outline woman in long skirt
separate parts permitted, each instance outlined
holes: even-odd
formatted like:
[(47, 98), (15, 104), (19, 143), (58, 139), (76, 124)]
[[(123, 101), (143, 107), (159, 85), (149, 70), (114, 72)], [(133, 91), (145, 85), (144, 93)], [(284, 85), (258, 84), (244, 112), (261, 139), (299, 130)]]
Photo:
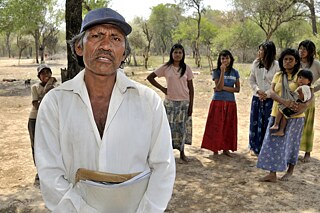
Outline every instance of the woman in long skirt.
[[(315, 106), (315, 99), (314, 97), (311, 103), (305, 112), (305, 122), (300, 145), (300, 150), (306, 152), (302, 161), (305, 162), (309, 162), (310, 160), (311, 152), (313, 147), (314, 133)], [(315, 60), (316, 50), (315, 44), (309, 40), (304, 40), (299, 44), (298, 48), (301, 61), (301, 69), (308, 69), (312, 71), (313, 75), (313, 84), (320, 78), (320, 62), (317, 60)], [(320, 84), (313, 87), (313, 92), (316, 92), (320, 90)]]
[[(258, 157), (257, 167), (269, 171), (269, 174), (259, 180), (269, 182), (277, 182), (277, 172), (283, 171), (287, 170), (284, 176), (282, 176), (280, 180), (287, 181), (293, 175), (293, 171), (298, 159), (300, 143), (304, 122), (304, 112), (308, 105), (311, 101), (304, 103), (297, 103), (285, 97), (286, 91), (294, 91), (298, 87), (297, 78), (297, 73), (299, 72), (300, 64), (300, 59), (298, 51), (294, 49), (286, 48), (281, 54), (279, 60), (279, 64), (281, 72), (276, 73), (273, 79), (271, 87), (271, 97), (274, 101), (270, 119), (266, 133), (259, 156)], [(279, 104), (281, 104), (297, 113), (293, 115), (288, 120), (284, 136), (277, 136), (272, 134), (270, 128), (273, 124), (279, 108)]]
[(237, 108), (234, 93), (238, 93), (240, 90), (239, 72), (233, 68), (234, 59), (230, 51), (224, 50), (220, 52), (217, 63), (217, 69), (213, 71), (213, 79), (215, 82), (214, 94), (211, 102), (206, 124), (205, 130), (201, 147), (213, 151), (214, 155), (218, 155), (218, 151), (222, 150), (224, 154), (231, 157), (230, 151), (237, 151)]
[[(154, 86), (161, 90), (166, 95), (165, 97), (164, 104), (171, 130), (173, 148), (180, 150), (180, 157), (183, 161), (188, 162), (188, 159), (185, 154), (184, 149), (184, 144), (191, 144), (192, 122), (191, 118), (193, 110), (194, 89), (193, 86), (193, 74), (189, 66), (185, 64), (184, 60), (185, 58), (185, 52), (183, 46), (180, 44), (176, 44), (171, 48), (169, 61), (165, 64), (161, 66), (149, 75), (148, 74), (147, 80)], [(167, 88), (158, 83), (155, 79), (157, 77), (165, 77), (167, 84)]]
[(278, 63), (275, 59), (276, 55), (276, 47), (272, 41), (266, 41), (259, 45), (258, 58), (253, 62), (251, 71), (249, 79), (250, 84), (253, 94), (251, 105), (250, 118), (249, 141), (249, 146), (251, 155), (257, 155), (259, 154), (268, 124), (269, 119), (271, 112), (273, 101), (268, 95), (271, 87), (271, 83), (274, 75), (279, 69)]

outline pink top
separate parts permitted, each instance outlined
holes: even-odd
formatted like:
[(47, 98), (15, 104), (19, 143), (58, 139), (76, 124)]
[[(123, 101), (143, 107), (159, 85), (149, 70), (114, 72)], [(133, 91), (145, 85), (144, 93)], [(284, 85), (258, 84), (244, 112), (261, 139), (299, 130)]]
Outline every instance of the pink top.
[(154, 71), (154, 72), (157, 76), (158, 77), (165, 77), (167, 84), (167, 92), (166, 99), (176, 101), (180, 101), (189, 100), (189, 90), (187, 85), (187, 81), (193, 79), (193, 74), (189, 66), (187, 64), (185, 73), (181, 78), (180, 75), (181, 70), (177, 67), (172, 66), (174, 65), (167, 66), (162, 64), (159, 68)]

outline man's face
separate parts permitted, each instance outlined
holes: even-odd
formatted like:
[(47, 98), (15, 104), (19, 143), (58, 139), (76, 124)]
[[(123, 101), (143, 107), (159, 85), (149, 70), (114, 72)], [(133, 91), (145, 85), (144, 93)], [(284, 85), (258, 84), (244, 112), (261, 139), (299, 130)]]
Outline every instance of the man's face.
[(125, 58), (125, 37), (121, 30), (117, 27), (113, 25), (109, 24), (104, 24), (95, 26), (87, 30), (83, 42), (83, 47), (77, 46), (76, 49), (77, 54), (84, 57), (83, 58), (86, 70), (100, 76), (107, 76), (115, 74), (121, 63)]

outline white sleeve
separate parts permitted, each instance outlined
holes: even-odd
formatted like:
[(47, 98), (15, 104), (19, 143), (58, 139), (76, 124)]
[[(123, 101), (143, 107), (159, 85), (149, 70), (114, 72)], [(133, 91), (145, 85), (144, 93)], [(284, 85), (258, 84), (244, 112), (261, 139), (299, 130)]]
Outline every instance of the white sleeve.
[(175, 161), (172, 146), (171, 133), (169, 125), (163, 104), (160, 98), (153, 97), (154, 99), (153, 103), (154, 109), (154, 118), (152, 130), (152, 145), (149, 152), (149, 157), (148, 162), (152, 172), (146, 192), (143, 197), (141, 201), (137, 210), (138, 213), (157, 213), (164, 212), (170, 199), (172, 194), (175, 177)]
[(249, 78), (249, 83), (252, 90), (253, 90), (253, 93), (255, 96), (257, 92), (260, 88), (258, 86), (256, 78), (255, 64), (257, 63), (253, 62)]
[(59, 113), (55, 97), (53, 92), (49, 92), (44, 98), (40, 106), (36, 120), (35, 141), (35, 153), (36, 165), (40, 181), (40, 188), (45, 203), (48, 209), (54, 212), (97, 212), (96, 210), (86, 204), (73, 184), (68, 181), (66, 177), (68, 176), (63, 162), (60, 146), (59, 127)]

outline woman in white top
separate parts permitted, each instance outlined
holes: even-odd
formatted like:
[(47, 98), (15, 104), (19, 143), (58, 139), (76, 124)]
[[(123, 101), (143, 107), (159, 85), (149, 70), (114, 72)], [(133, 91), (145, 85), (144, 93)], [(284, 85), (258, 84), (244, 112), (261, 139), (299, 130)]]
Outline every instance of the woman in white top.
[[(312, 41), (308, 40), (304, 40), (299, 44), (298, 48), (301, 61), (301, 69), (308, 69), (312, 71), (313, 75), (313, 85), (311, 87), (313, 93), (319, 91), (320, 87), (320, 84), (316, 85), (314, 83), (320, 78), (320, 64), (318, 60), (315, 60), (316, 53), (316, 49), (315, 45)], [(304, 128), (302, 134), (300, 146), (300, 150), (306, 152), (302, 161), (305, 162), (310, 162), (310, 154), (312, 150), (313, 146), (314, 132), (314, 127), (315, 105), (315, 97), (313, 99), (307, 110), (305, 112), (305, 123)]]
[(260, 151), (268, 123), (273, 104), (273, 100), (267, 95), (270, 90), (272, 80), (275, 73), (279, 71), (279, 67), (278, 63), (275, 59), (276, 55), (276, 47), (272, 41), (266, 41), (259, 45), (258, 58), (253, 62), (251, 71), (249, 79), (250, 86), (253, 91), (252, 103), (251, 106), (250, 117), (249, 146), (251, 155), (258, 155)]

